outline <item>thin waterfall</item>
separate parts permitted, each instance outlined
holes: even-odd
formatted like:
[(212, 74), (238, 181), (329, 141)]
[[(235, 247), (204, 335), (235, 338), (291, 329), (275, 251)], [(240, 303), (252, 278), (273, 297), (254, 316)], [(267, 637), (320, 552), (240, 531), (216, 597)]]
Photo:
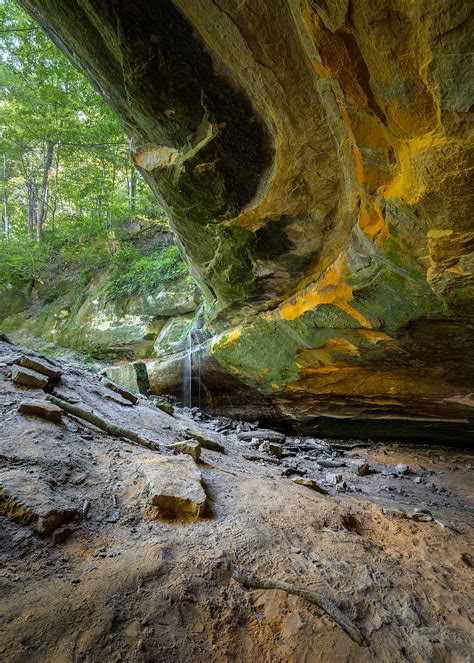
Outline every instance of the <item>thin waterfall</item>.
[(183, 359), (183, 405), (186, 407), (192, 407), (193, 401), (193, 394), (198, 403), (199, 408), (201, 405), (201, 363), (203, 347), (207, 342), (201, 343), (200, 334), (202, 324), (202, 320), (198, 319), (191, 328), (187, 336), (186, 347)]
[(192, 328), (187, 337), (187, 346), (184, 354), (183, 363), (183, 403), (185, 407), (192, 407), (192, 372), (193, 374), (192, 357), (193, 350), (192, 341)]

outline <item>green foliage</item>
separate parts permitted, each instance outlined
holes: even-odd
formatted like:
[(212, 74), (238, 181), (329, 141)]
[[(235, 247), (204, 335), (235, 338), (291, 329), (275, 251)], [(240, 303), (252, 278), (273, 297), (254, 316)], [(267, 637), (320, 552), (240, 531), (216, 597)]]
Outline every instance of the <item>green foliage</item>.
[(0, 286), (10, 285), (18, 289), (23, 288), (35, 280), (41, 281), (46, 268), (49, 263), (49, 251), (47, 246), (28, 239), (22, 239), (12, 243), (0, 242)]
[(187, 268), (176, 246), (172, 245), (163, 247), (144, 256), (134, 247), (130, 245), (124, 245), (111, 260), (111, 273), (109, 278), (108, 289), (110, 296), (117, 298), (127, 296), (138, 292), (146, 294), (150, 294), (157, 291), (162, 283), (178, 278), (187, 272)]
[[(11, 296), (15, 291), (18, 300), (35, 285), (35, 295), (49, 303), (68, 292), (80, 295), (93, 278), (103, 273), (110, 273), (108, 285), (111, 296), (119, 297), (131, 294), (156, 292), (162, 283), (187, 273), (176, 246), (169, 246), (169, 224), (166, 214), (158, 205), (150, 189), (131, 163), (127, 138), (118, 120), (89, 82), (71, 64), (13, 0), (0, 0), (0, 28), (2, 35), (0, 54), (0, 179), (2, 205), (3, 239), (0, 226), (0, 290)], [(46, 202), (44, 217), (38, 224), (43, 197)]]

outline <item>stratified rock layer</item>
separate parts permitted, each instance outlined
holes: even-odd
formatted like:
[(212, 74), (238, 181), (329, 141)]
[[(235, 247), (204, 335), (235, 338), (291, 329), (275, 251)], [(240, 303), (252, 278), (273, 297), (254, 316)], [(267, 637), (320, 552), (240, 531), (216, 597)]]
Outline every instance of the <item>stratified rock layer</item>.
[(288, 0), (240, 2), (232, 0), (164, 0), (154, 4), (141, 0), (111, 5), (98, 1), (21, 0), (69, 57), (87, 72), (122, 119), (131, 138), (134, 162), (168, 206), (178, 238), (207, 300), (213, 327), (221, 334), (210, 347), (214, 364), (277, 404), (289, 417), (311, 424), (342, 416), (390, 431), (393, 421), (412, 421), (430, 436), (437, 421), (472, 430), (474, 228), (472, 209), (470, 119), (471, 7), (460, 0), (375, 0), (371, 2)]

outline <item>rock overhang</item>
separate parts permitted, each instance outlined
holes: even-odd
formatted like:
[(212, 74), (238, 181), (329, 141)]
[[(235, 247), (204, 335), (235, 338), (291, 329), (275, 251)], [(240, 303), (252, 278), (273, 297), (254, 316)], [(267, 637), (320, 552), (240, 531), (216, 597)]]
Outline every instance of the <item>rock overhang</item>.
[(160, 2), (153, 8), (141, 1), (111, 6), (98, 2), (60, 4), (51, 0), (24, 0), (24, 4), (68, 54), (85, 69), (120, 116), (130, 136), (135, 162), (168, 208), (183, 251), (202, 288), (218, 339), (213, 345), (213, 358), (225, 372), (282, 402), (302, 418), (333, 413), (338, 408), (365, 416), (391, 416), (401, 413), (472, 420), (472, 409), (464, 399), (471, 389), (470, 366), (473, 311), (473, 251), (472, 196), (469, 185), (472, 160), (466, 81), (469, 11), (452, 0), (422, 6), (379, 0), (373, 4), (269, 2), (243, 3), (181, 0)]

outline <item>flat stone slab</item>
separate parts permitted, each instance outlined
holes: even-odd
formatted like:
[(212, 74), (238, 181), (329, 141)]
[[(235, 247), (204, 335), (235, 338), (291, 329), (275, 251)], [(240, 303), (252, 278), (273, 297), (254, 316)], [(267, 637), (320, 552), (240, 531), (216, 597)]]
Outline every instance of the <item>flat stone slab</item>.
[(287, 436), (283, 434), (276, 431), (264, 429), (258, 429), (251, 431), (243, 431), (238, 434), (238, 439), (245, 441), (251, 441), (252, 439), (273, 441), (274, 442), (284, 442)]
[(200, 443), (193, 439), (190, 439), (168, 445), (167, 449), (168, 448), (176, 454), (186, 454), (192, 457), (196, 463), (200, 458), (201, 452), (201, 447)]
[(53, 379), (59, 379), (62, 373), (62, 371), (47, 361), (40, 358), (23, 355), (20, 360), (20, 365), (33, 370), (46, 376)]
[(201, 473), (190, 456), (183, 455), (175, 457), (160, 457), (148, 459), (142, 463), (142, 471), (147, 483), (149, 499), (151, 504), (158, 507), (161, 515), (172, 518), (187, 517), (199, 517), (203, 515), (207, 497), (201, 483)]
[(59, 407), (48, 401), (37, 399), (25, 399), (20, 404), (18, 408), (19, 413), (29, 415), (33, 415), (41, 417), (53, 422), (58, 423), (61, 421), (62, 415), (62, 411)]
[(0, 514), (22, 525), (32, 526), (40, 536), (46, 537), (51, 535), (55, 529), (74, 518), (78, 512), (76, 508), (52, 490), (48, 483), (39, 478), (32, 475), (24, 468), (2, 469), (0, 480)]
[(13, 365), (11, 376), (14, 382), (27, 386), (42, 388), (48, 385), (48, 377), (34, 370), (18, 365)]

